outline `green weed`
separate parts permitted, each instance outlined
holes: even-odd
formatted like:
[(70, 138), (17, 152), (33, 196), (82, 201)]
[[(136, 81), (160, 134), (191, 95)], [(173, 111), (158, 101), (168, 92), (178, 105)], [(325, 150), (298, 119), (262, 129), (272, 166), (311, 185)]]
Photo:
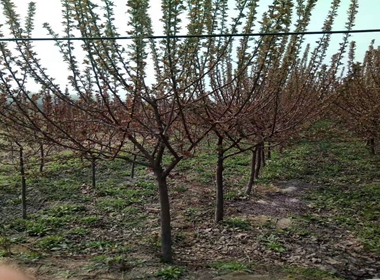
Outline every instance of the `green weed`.
[(107, 197), (105, 198), (100, 198), (97, 202), (97, 208), (98, 206), (101, 211), (109, 212), (118, 211), (118, 212), (127, 207), (130, 203), (130, 202), (125, 199), (117, 198), (113, 198)]
[(171, 266), (168, 266), (161, 268), (156, 274), (157, 277), (164, 280), (171, 280), (180, 279), (180, 277), (184, 275), (185, 270), (183, 268)]
[(19, 254), (18, 257), (21, 260), (25, 262), (36, 262), (40, 260), (40, 259), (44, 257), (42, 253), (33, 251), (29, 251), (31, 252), (24, 252)]
[(175, 189), (177, 192), (182, 193), (186, 192), (188, 189), (186, 186), (177, 186)]
[(39, 236), (41, 237), (46, 235), (50, 232), (52, 228), (46, 226), (45, 224), (37, 223), (30, 222), (28, 227), (27, 229), (27, 233), (31, 236)]
[(1, 250), (0, 248), (0, 260), (3, 258), (10, 256), (10, 253), (8, 251), (4, 250)]
[(223, 221), (223, 224), (228, 226), (232, 228), (238, 228), (244, 230), (249, 230), (251, 227), (251, 225), (249, 221), (244, 219), (238, 218), (230, 218)]
[(81, 205), (61, 205), (56, 207), (55, 207), (45, 211), (45, 213), (55, 217), (62, 217), (64, 216), (76, 214), (80, 212), (84, 212), (86, 211), (86, 207)]
[(218, 270), (225, 271), (238, 271), (253, 272), (244, 264), (239, 262), (233, 261), (221, 261), (213, 263), (209, 266)]
[(281, 240), (276, 234), (272, 233), (268, 233), (264, 234), (261, 234), (258, 238), (260, 241), (262, 243), (269, 249), (276, 252), (284, 252), (286, 251), (286, 247), (282, 244)]
[(131, 205), (132, 206), (128, 206), (124, 208), (121, 212), (127, 215), (135, 215), (141, 212), (141, 209), (135, 206)]
[(231, 190), (227, 192), (226, 192), (224, 196), (225, 199), (228, 200), (239, 200), (246, 199), (246, 195), (241, 192), (242, 191), (235, 190)]
[(5, 257), (11, 254), (11, 242), (8, 238), (4, 237), (0, 237), (0, 256)]
[(200, 209), (191, 207), (185, 210), (185, 212), (186, 220), (189, 221), (195, 222), (196, 221), (199, 219)]
[(93, 241), (88, 243), (88, 246), (94, 248), (98, 251), (105, 251), (112, 246), (112, 242), (103, 240), (99, 241)]
[(100, 221), (102, 219), (96, 216), (87, 216), (89, 217), (84, 217), (80, 219), (80, 223), (84, 224), (85, 225), (93, 225)]
[(62, 249), (66, 247), (64, 241), (65, 241), (63, 237), (61, 236), (57, 236), (54, 235), (50, 236), (44, 237), (36, 241), (37, 242), (33, 245), (37, 248), (45, 250), (55, 250)]
[(91, 232), (87, 229), (81, 228), (75, 228), (68, 231), (69, 236), (70, 235), (79, 236), (85, 236)]

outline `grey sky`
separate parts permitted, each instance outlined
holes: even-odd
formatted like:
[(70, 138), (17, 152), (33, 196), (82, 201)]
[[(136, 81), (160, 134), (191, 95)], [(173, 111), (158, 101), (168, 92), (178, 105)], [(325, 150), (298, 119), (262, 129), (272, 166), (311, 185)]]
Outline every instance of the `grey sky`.
[[(63, 29), (61, 23), (62, 19), (61, 14), (61, 7), (60, 0), (34, 0), (37, 4), (37, 10), (34, 37), (47, 37), (47, 31), (41, 27), (44, 22), (49, 22), (55, 31), (59, 32)], [(36, 49), (41, 57), (43, 64), (63, 87), (67, 83), (66, 79), (68, 72), (66, 71), (67, 67), (62, 61), (59, 53), (53, 42), (35, 42)], [(380, 0), (359, 0), (359, 12), (357, 16), (355, 29), (373, 29), (380, 28), (379, 14), (380, 6)], [(331, 0), (319, 0), (312, 17), (309, 31), (320, 31), (327, 14)], [(354, 34), (351, 39), (357, 41), (357, 59), (361, 60), (372, 39), (376, 40), (376, 44), (380, 44), (380, 33), (366, 33), (364, 34)], [(119, 29), (122, 36), (126, 34), (128, 18), (126, 12), (126, 1), (116, 0), (117, 8), (115, 11)], [(161, 1), (155, 0), (151, 0), (151, 6), (153, 25), (157, 35), (162, 35), (161, 24), (159, 17), (160, 5)], [(344, 30), (347, 12), (350, 0), (343, 0), (334, 26), (334, 30)], [(337, 51), (339, 43), (343, 35), (333, 35), (333, 38), (328, 56), (330, 56)], [(15, 0), (19, 13), (23, 18), (26, 14), (28, 0)], [(273, 1), (271, 0), (260, 0), (260, 12), (264, 11), (268, 5)], [(320, 36), (307, 36), (307, 42), (314, 43)], [(0, 16), (0, 23), (2, 23), (3, 16)], [(37, 86), (32, 90), (37, 90)]]

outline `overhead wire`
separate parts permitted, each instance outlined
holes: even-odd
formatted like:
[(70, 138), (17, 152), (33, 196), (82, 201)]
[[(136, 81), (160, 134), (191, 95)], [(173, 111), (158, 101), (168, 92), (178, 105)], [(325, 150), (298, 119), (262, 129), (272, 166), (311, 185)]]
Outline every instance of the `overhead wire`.
[(360, 30), (343, 30), (317, 31), (295, 32), (278, 32), (256, 33), (244, 33), (222, 34), (216, 34), (182, 35), (155, 35), (133, 36), (102, 37), (61, 37), (33, 38), (29, 37), (19, 38), (0, 38), (0, 42), (6, 42), (29, 41), (73, 41), (96, 40), (130, 40), (138, 38), (141, 39), (175, 39), (198, 38), (204, 38), (227, 37), (250, 37), (273, 36), (280, 36), (303, 35), (313, 35), (336, 34), (341, 34), (364, 33), (375, 33), (380, 32), (380, 29), (362, 29)]

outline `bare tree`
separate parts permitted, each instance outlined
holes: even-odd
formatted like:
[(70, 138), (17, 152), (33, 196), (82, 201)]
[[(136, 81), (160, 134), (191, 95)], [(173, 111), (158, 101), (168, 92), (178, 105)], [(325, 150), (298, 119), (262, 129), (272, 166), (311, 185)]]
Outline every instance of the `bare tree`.
[(347, 75), (338, 82), (337, 90), (335, 92), (338, 96), (332, 108), (344, 124), (353, 132), (366, 140), (372, 154), (376, 154), (376, 145), (379, 138), (380, 114), (380, 106), (378, 101), (380, 97), (380, 78), (379, 74), (380, 56), (380, 48), (374, 46), (374, 41), (372, 41), (362, 63), (355, 61), (356, 42), (351, 42), (350, 54), (347, 69)]

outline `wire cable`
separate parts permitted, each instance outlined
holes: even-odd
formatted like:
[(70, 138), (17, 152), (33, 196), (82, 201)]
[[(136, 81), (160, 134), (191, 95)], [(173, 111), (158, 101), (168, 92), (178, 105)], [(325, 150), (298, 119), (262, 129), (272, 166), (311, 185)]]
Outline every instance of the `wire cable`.
[(130, 40), (138, 38), (141, 39), (175, 39), (198, 38), (203, 38), (226, 37), (250, 37), (273, 36), (280, 36), (303, 35), (313, 35), (336, 34), (341, 34), (364, 33), (375, 33), (380, 32), (380, 29), (364, 29), (360, 30), (350, 30), (328, 31), (320, 31), (298, 32), (280, 32), (258, 33), (246, 33), (224, 34), (215, 34), (193, 35), (176, 35), (140, 36), (129, 36), (107, 37), (70, 37), (48, 38), (27, 38), (29, 37), (21, 38), (0, 38), (0, 42), (6, 42), (29, 41), (74, 41), (97, 40)]

